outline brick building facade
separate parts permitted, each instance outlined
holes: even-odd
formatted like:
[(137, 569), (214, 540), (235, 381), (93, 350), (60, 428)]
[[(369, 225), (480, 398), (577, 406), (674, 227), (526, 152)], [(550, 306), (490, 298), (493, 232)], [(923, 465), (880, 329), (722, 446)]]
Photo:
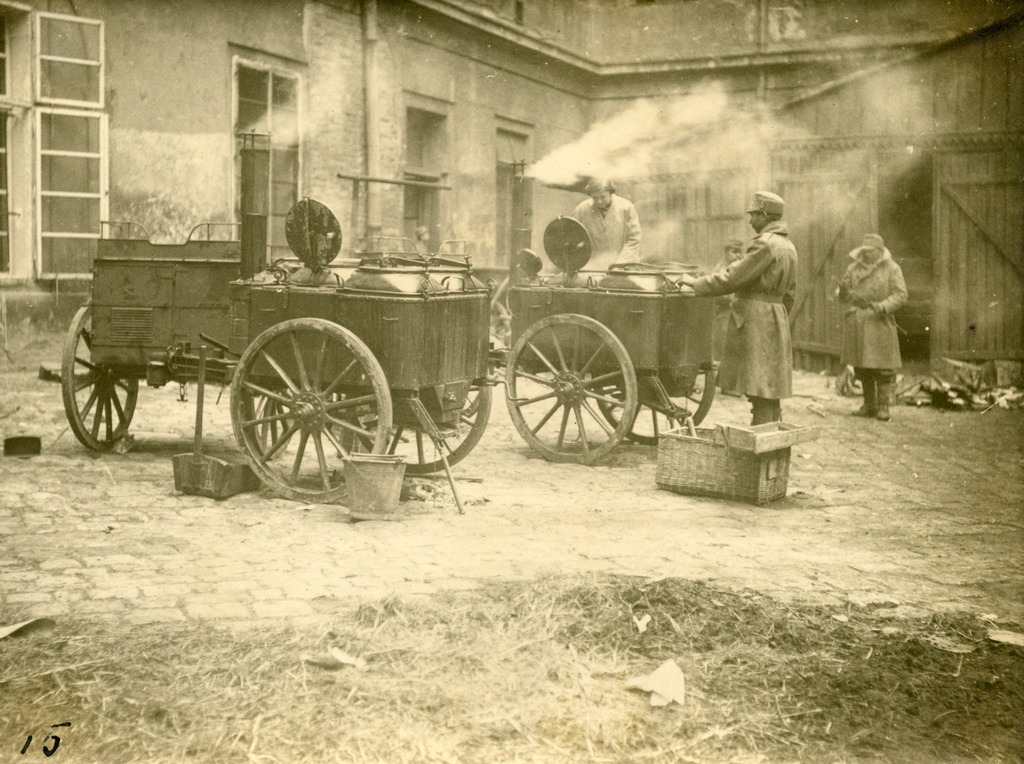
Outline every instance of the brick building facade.
[[(905, 145), (908, 135), (983, 136), (1000, 151), (1021, 141), (1020, 15), (1010, 0), (946, 3), (918, 0), (898, 4), (825, 0), (276, 0), (220, 2), (136, 0), (0, 1), (6, 86), (0, 102), (4, 123), (4, 231), (0, 232), (0, 285), (15, 318), (48, 319), (61, 294), (86, 292), (95, 239), (110, 232), (104, 221), (130, 221), (156, 242), (182, 241), (199, 223), (228, 223), (214, 235), (237, 235), (238, 132), (271, 131), (273, 143), (271, 182), (272, 220), (268, 260), (285, 255), (282, 216), (298, 197), (311, 196), (329, 205), (341, 222), (347, 251), (357, 250), (366, 234), (409, 236), (417, 225), (428, 225), (433, 240), (458, 239), (480, 267), (504, 268), (516, 245), (539, 240), (545, 224), (581, 199), (576, 181), (585, 174), (612, 174), (641, 211), (646, 258), (713, 264), (725, 239), (747, 234), (742, 206), (754, 187), (794, 183), (792, 168), (812, 181), (822, 170), (801, 159), (822, 141), (851, 140), (828, 114), (856, 115), (858, 87), (894, 71), (927, 71), (927, 89), (901, 78), (880, 114), (909, 99), (931, 104), (923, 122), (901, 126), (876, 120), (857, 126), (858, 137)], [(883, 225), (876, 209), (834, 236), (817, 231), (831, 212), (793, 208), (809, 264), (856, 241), (862, 227)], [(1019, 173), (986, 231), (997, 227), (996, 262), (1019, 259), (1019, 234), (1008, 221), (1019, 213)], [(980, 124), (942, 97), (949, 77), (985, 83), (983, 98), (1008, 105), (982, 109)], [(1003, 338), (985, 351), (1013, 358), (1024, 352), (1006, 325), (1021, 315), (1018, 280), (1000, 299), (1004, 307), (989, 321)], [(835, 337), (797, 327), (810, 358), (831, 356)], [(916, 290), (925, 305), (938, 291), (928, 262)], [(952, 242), (942, 261), (965, 262), (972, 253)], [(929, 211), (919, 225), (936, 231), (946, 223)], [(815, 325), (832, 320), (830, 306), (819, 307)], [(798, 160), (780, 166), (780, 146)], [(988, 58), (978, 65), (971, 53), (983, 48)], [(932, 56), (942, 45), (959, 55)]]

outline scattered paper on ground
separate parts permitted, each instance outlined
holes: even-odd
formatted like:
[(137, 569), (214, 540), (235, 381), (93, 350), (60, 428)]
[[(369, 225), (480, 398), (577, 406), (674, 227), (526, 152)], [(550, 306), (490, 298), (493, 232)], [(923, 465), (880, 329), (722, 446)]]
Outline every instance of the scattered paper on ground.
[(685, 703), (686, 691), (684, 674), (674, 660), (669, 659), (664, 662), (653, 672), (647, 675), (635, 677), (627, 681), (626, 687), (651, 693), (650, 704), (654, 706), (664, 706), (674, 701), (681, 705)]
[(952, 638), (941, 635), (928, 634), (921, 637), (921, 640), (932, 646), (945, 651), (954, 653), (965, 654), (973, 652), (978, 648), (974, 645), (968, 644)]
[(998, 642), (1024, 647), (1024, 634), (1007, 630), (989, 629), (987, 635), (989, 639)]
[(56, 624), (52, 619), (46, 618), (37, 618), (21, 622), (8, 626), (0, 627), (0, 639), (11, 636), (25, 636), (34, 632), (48, 630), (54, 628)]
[(338, 670), (346, 666), (351, 666), (360, 669), (365, 668), (367, 664), (365, 660), (361, 658), (352, 656), (336, 647), (331, 647), (327, 654), (316, 655), (302, 654), (301, 659), (304, 663), (308, 663), (329, 670)]

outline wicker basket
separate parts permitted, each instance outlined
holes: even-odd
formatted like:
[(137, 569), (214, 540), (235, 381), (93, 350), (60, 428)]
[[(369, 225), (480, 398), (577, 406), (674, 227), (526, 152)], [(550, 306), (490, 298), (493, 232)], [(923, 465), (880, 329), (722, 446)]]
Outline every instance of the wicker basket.
[(659, 437), (656, 482), (659, 488), (683, 494), (742, 500), (759, 505), (784, 497), (787, 491), (791, 444), (815, 438), (814, 428), (795, 428), (781, 425), (753, 428), (716, 427), (712, 429), (698, 428), (691, 433), (684, 429), (673, 430)]

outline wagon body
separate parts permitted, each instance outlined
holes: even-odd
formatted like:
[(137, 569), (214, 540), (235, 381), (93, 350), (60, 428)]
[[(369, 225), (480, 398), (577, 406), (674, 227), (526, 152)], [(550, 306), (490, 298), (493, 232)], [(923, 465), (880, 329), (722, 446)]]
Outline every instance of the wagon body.
[[(238, 241), (191, 241), (177, 245), (151, 243), (144, 239), (100, 239), (93, 271), (92, 296), (92, 362), (117, 367), (123, 376), (146, 377), (149, 364), (165, 362), (170, 347), (200, 343), (200, 333), (215, 337), (227, 337), (230, 328), (229, 283), (240, 275), (240, 250)], [(151, 382), (158, 385), (168, 381), (167, 376), (150, 372)]]
[(332, 500), (341, 496), (345, 487), (336, 470), (354, 451), (404, 455), (408, 472), (425, 473), (448, 467), (472, 449), (486, 425), (491, 397), (487, 386), (491, 289), (474, 278), (467, 259), (460, 263), (416, 255), (394, 259), (379, 252), (353, 265), (324, 267), (231, 283), (231, 352), (240, 356), (231, 382), (232, 419), (236, 436), (256, 472), (280, 494), (306, 500)]
[(509, 289), (509, 307), (512, 314), (511, 333), (514, 342), (525, 329), (540, 319), (561, 314), (576, 314), (591, 317), (610, 329), (626, 349), (638, 376), (658, 376), (671, 395), (683, 395), (691, 388), (698, 372), (712, 363), (711, 333), (714, 308), (712, 301), (678, 291), (657, 291), (641, 278), (601, 279), (589, 286), (571, 287), (545, 284), (514, 286)]
[(696, 266), (633, 264), (600, 272), (577, 270), (589, 258), (589, 237), (577, 222), (559, 217), (545, 231), (545, 249), (562, 274), (543, 277), (536, 255), (523, 256), (520, 266), (530, 279), (508, 288), (511, 346), (505, 369), (506, 399), (512, 423), (532, 448), (549, 460), (594, 463), (624, 438), (643, 444), (657, 444), (659, 432), (690, 420), (698, 422), (706, 415), (713, 399), (717, 368), (712, 355), (713, 298), (699, 297), (679, 282), (682, 274), (697, 271)]
[[(437, 423), (452, 423), (461, 409), (471, 386), (486, 377), (488, 371), (489, 289), (470, 275), (467, 267), (460, 272), (426, 266), (384, 267), (368, 262), (352, 270), (335, 271), (335, 280), (318, 286), (283, 283), (232, 282), (231, 287), (231, 350), (239, 355), (263, 332), (282, 321), (303, 318), (319, 318), (348, 329), (365, 344), (380, 365), (396, 403), (395, 421), (411, 420), (411, 412), (397, 403), (417, 396)], [(327, 359), (324, 374), (338, 373), (337, 363)], [(294, 360), (285, 360), (285, 371), (297, 373)]]
[(488, 290), (482, 285), (451, 292), (442, 289), (420, 293), (387, 292), (347, 287), (333, 288), (280, 285), (253, 285), (237, 282), (231, 285), (232, 324), (231, 348), (239, 354), (258, 335), (276, 323), (295, 318), (322, 318), (349, 329), (364, 342), (380, 363), (392, 390), (399, 394), (410, 394), (423, 389), (458, 382), (471, 382), (487, 375), (489, 308)]

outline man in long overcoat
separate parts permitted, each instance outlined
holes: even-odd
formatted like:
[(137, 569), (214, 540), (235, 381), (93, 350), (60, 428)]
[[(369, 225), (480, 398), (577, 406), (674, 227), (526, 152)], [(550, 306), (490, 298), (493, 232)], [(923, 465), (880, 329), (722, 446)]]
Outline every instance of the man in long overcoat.
[(905, 304), (908, 296), (901, 268), (893, 259), (882, 238), (876, 234), (866, 234), (862, 245), (850, 253), (851, 261), (837, 289), (837, 295), (847, 306), (845, 314), (841, 363), (854, 367), (855, 375), (862, 383), (864, 403), (854, 414), (889, 421), (896, 371), (902, 366), (894, 313)]
[[(719, 361), (723, 358), (727, 331), (731, 311), (732, 303), (735, 298), (733, 295), (724, 295), (715, 299), (715, 314), (712, 325), (712, 356), (714, 360)], [(739, 239), (730, 239), (725, 244), (723, 257), (712, 270), (712, 272), (725, 271), (732, 263), (741, 259), (744, 249), (744, 243)]]
[(781, 220), (785, 204), (782, 198), (772, 192), (758, 191), (748, 212), (750, 225), (757, 234), (746, 246), (743, 257), (724, 270), (700, 277), (684, 276), (680, 283), (691, 286), (697, 295), (719, 295), (736, 293), (731, 308), (719, 378), (720, 388), (745, 394), (751, 402), (753, 425), (781, 420), (781, 399), (792, 396), (792, 347), (788, 314), (795, 301), (797, 262), (797, 250), (789, 238), (786, 224)]

